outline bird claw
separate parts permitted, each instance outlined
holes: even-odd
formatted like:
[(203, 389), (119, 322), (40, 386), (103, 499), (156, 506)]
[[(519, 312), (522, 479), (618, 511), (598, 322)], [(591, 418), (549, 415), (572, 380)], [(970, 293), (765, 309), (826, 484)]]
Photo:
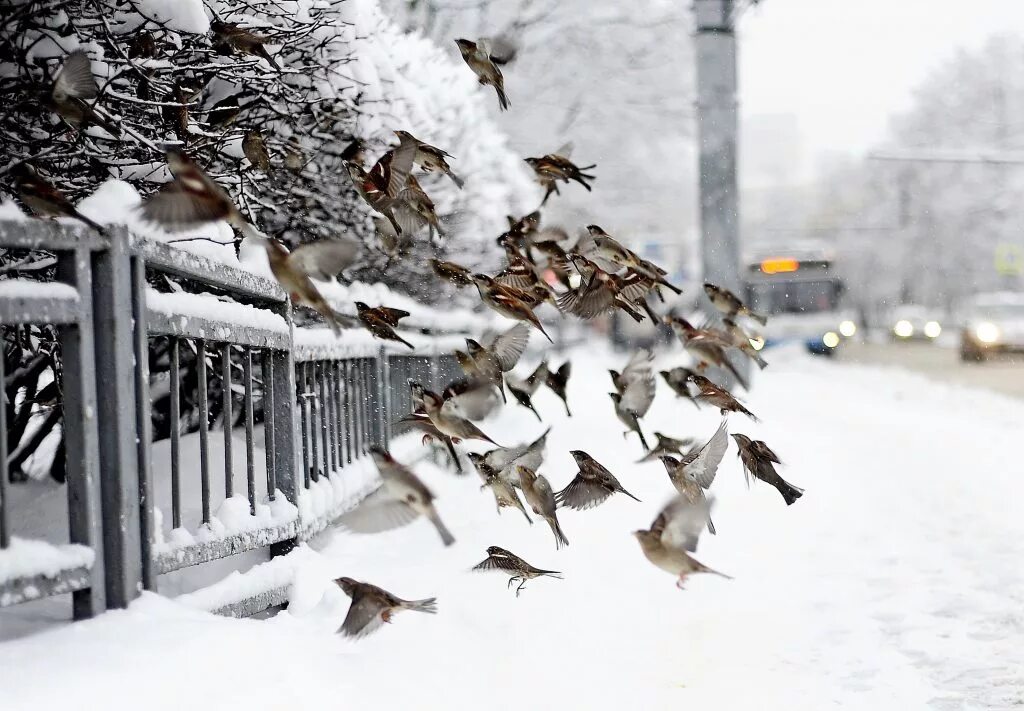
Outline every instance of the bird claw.
[(681, 590), (685, 590), (685, 585), (684, 587), (686, 577), (684, 573), (684, 575), (680, 575), (676, 583), (676, 587)]

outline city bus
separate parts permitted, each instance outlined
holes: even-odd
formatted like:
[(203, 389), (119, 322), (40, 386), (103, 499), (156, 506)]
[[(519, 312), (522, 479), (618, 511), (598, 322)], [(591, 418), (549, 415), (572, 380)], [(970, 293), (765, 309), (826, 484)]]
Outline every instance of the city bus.
[(857, 330), (856, 320), (850, 310), (842, 308), (843, 281), (837, 272), (834, 258), (826, 250), (785, 250), (759, 254), (747, 260), (742, 275), (747, 304), (754, 312), (767, 315), (768, 321), (761, 334), (763, 347), (787, 343), (802, 343), (812, 354), (831, 355), (845, 339), (854, 336)]

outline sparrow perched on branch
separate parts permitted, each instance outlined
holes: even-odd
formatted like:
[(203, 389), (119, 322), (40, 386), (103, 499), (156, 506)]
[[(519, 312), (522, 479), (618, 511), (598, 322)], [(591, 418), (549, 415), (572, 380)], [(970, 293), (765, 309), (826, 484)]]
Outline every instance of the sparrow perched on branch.
[(64, 216), (74, 218), (100, 233), (105, 234), (104, 228), (80, 212), (61, 191), (45, 180), (27, 163), (23, 162), (15, 165), (10, 172), (15, 180), (18, 196), (25, 205), (38, 215), (44, 217), (53, 217)]
[(506, 374), (506, 386), (518, 404), (534, 413), (539, 422), (543, 420), (532, 403), (532, 398), (541, 384), (545, 381), (547, 374), (547, 364), (542, 361), (525, 380), (520, 380), (511, 374)]
[(521, 484), (516, 467), (521, 466), (534, 470), (538, 469), (543, 463), (547, 437), (551, 428), (549, 427), (542, 435), (532, 442), (523, 444), (513, 447), (493, 449), (483, 454), (470, 453), (470, 458), (475, 464), (485, 463), (499, 473), (502, 478), (514, 487), (520, 487)]
[[(682, 497), (692, 504), (698, 503), (705, 499), (704, 491), (711, 486), (728, 445), (727, 422), (724, 418), (713, 436), (701, 447), (691, 451), (678, 460), (668, 455), (663, 455), (661, 459), (671, 482)], [(715, 534), (715, 528), (709, 516), (707, 520), (707, 526), (710, 533)]]
[(553, 344), (551, 337), (547, 334), (539, 320), (533, 311), (534, 296), (526, 292), (499, 284), (492, 277), (482, 274), (473, 274), (472, 279), (477, 288), (482, 302), (500, 314), (514, 320), (527, 322), (539, 330)]
[(659, 371), (659, 373), (677, 396), (690, 401), (699, 409), (699, 405), (695, 397), (690, 391), (688, 385), (688, 377), (695, 372), (685, 367), (677, 367), (667, 371)]
[(745, 315), (765, 326), (767, 320), (767, 316), (754, 313), (732, 292), (725, 288), (706, 282), (703, 287), (706, 294), (711, 302), (720, 313), (729, 318), (734, 318), (738, 315)]
[(666, 505), (653, 522), (648, 530), (637, 530), (632, 533), (637, 539), (646, 558), (657, 567), (678, 577), (677, 587), (682, 588), (687, 576), (692, 573), (711, 573), (727, 578), (731, 577), (706, 566), (689, 555), (688, 551), (694, 551), (701, 531), (709, 512), (709, 502), (705, 500), (696, 504), (692, 504), (678, 496)]
[(761, 480), (776, 488), (784, 499), (787, 505), (791, 505), (804, 494), (804, 490), (785, 481), (776, 471), (774, 465), (780, 463), (779, 457), (762, 441), (749, 439), (746, 435), (738, 434), (732, 435), (739, 448), (739, 456), (744, 466), (745, 474)]
[(545, 384), (553, 393), (563, 401), (566, 411), (567, 417), (572, 415), (567, 398), (567, 386), (571, 373), (571, 361), (567, 360), (555, 370), (548, 369), (545, 364), (546, 373)]
[(512, 574), (508, 584), (509, 588), (514, 582), (519, 582), (516, 592), (517, 598), (524, 587), (526, 581), (542, 576), (547, 576), (562, 579), (562, 574), (558, 571), (544, 570), (534, 567), (521, 558), (503, 548), (496, 546), (489, 546), (487, 550), (488, 556), (485, 560), (473, 567), (473, 571), (482, 571), (495, 570)]
[(556, 541), (556, 550), (569, 545), (569, 541), (564, 534), (557, 519), (555, 497), (551, 485), (543, 475), (538, 475), (535, 471), (519, 464), (516, 468), (520, 479), (522, 490), (527, 502), (535, 513), (546, 521), (551, 529)]
[(523, 504), (515, 490), (494, 468), (482, 461), (474, 461), (478, 471), (484, 479), (484, 483), (481, 488), (489, 488), (494, 496), (499, 516), (502, 508), (507, 507), (515, 508), (521, 511), (528, 522), (532, 525), (532, 521), (528, 515)]
[(442, 279), (458, 287), (468, 286), (474, 284), (472, 271), (454, 262), (440, 260), (430, 257), (429, 262), (435, 274)]
[(519, 323), (502, 333), (486, 340), (486, 347), (473, 339), (465, 339), (468, 351), (466, 363), (463, 368), (467, 375), (481, 379), (494, 385), (501, 394), (503, 402), (507, 400), (504, 391), (504, 374), (512, 370), (518, 362), (528, 343), (530, 331), (528, 324)]
[(253, 130), (246, 133), (242, 141), (242, 148), (244, 156), (248, 159), (251, 167), (259, 170), (264, 173), (269, 173), (271, 168), (270, 157), (265, 140), (261, 132), (257, 130)]
[(430, 614), (436, 614), (436, 598), (411, 601), (401, 599), (383, 589), (368, 583), (360, 582), (348, 577), (342, 577), (333, 581), (353, 600), (339, 631), (349, 637), (360, 638), (378, 630), (385, 623), (390, 623), (395, 614), (402, 610), (414, 610)]
[(724, 317), (722, 321), (725, 328), (724, 332), (733, 346), (741, 351), (757, 364), (759, 368), (763, 370), (768, 364), (753, 345), (751, 341), (751, 337), (729, 317)]
[(228, 96), (219, 100), (211, 106), (206, 115), (206, 119), (207, 125), (211, 128), (225, 128), (235, 121), (242, 111), (244, 107), (242, 99), (248, 97), (248, 92), (242, 91)]
[(401, 194), (406, 187), (414, 162), (417, 150), (416, 144), (409, 140), (400, 140), (399, 146), (386, 152), (367, 173), (356, 159), (361, 155), (361, 149), (354, 150), (353, 159), (345, 160), (345, 165), (357, 191), (370, 207), (388, 219), (398, 235), (404, 231), (396, 217), (395, 209), (403, 206), (405, 201)]
[(376, 533), (404, 526), (422, 515), (435, 527), (445, 546), (450, 546), (455, 540), (442, 521), (434, 505), (435, 496), (423, 483), (416, 474), (393, 458), (390, 453), (378, 446), (370, 446), (370, 453), (383, 481), (381, 487), (367, 497), (355, 508), (339, 517), (338, 522), (346, 528), (358, 533)]
[(505, 92), (502, 72), (489, 54), (486, 47), (467, 39), (456, 39), (455, 41), (465, 62), (477, 77), (479, 84), (486, 86), (493, 86), (496, 90), (501, 110), (508, 110), (509, 102)]
[(542, 206), (546, 203), (552, 193), (558, 193), (558, 181), (565, 182), (575, 181), (583, 186), (588, 192), (593, 189), (587, 181), (596, 179), (594, 175), (584, 172), (594, 168), (597, 164), (592, 164), (588, 166), (578, 166), (571, 161), (568, 156), (571, 151), (571, 143), (554, 152), (540, 157), (529, 157), (524, 159), (534, 171), (538, 181), (545, 190), (545, 195), (542, 201)]
[(700, 391), (694, 398), (719, 408), (723, 415), (729, 412), (739, 412), (749, 417), (756, 422), (760, 421), (725, 389), (720, 387), (702, 375), (692, 373), (687, 380), (695, 384)]
[(449, 153), (417, 139), (407, 132), (399, 130), (394, 132), (399, 139), (412, 141), (417, 147), (414, 164), (420, 166), (426, 172), (440, 171), (449, 177), (460, 189), (464, 187), (463, 181), (453, 173), (446, 159), (452, 157)]
[(457, 443), (462, 440), (476, 439), (485, 441), (496, 446), (500, 446), (467, 419), (458, 414), (453, 407), (449, 406), (441, 396), (425, 389), (422, 396), (426, 414), (437, 429), (444, 434), (452, 438), (453, 442)]
[(97, 112), (93, 103), (99, 95), (99, 87), (92, 73), (90, 59), (84, 50), (79, 49), (69, 54), (55, 77), (49, 96), (49, 102), (54, 111), (65, 121), (75, 129), (82, 130), (90, 123), (97, 125), (113, 137), (120, 137), (121, 129), (110, 120)]
[(362, 247), (352, 240), (329, 240), (307, 243), (298, 247), (290, 253), (278, 240), (260, 235), (249, 235), (249, 239), (264, 245), (272, 273), (278, 283), (294, 303), (304, 305), (316, 311), (322, 315), (337, 336), (342, 328), (353, 325), (349, 320), (336, 314), (310, 278), (326, 281), (335, 278), (337, 274), (355, 263)]
[(265, 45), (270, 39), (233, 24), (216, 19), (210, 22), (210, 28), (214, 35), (213, 45), (215, 50), (222, 55), (228, 56), (234, 53), (259, 57), (265, 60), (272, 68), (280, 70), (280, 66), (267, 50)]
[(683, 439), (676, 439), (663, 434), (659, 432), (654, 433), (657, 440), (656, 445), (647, 452), (637, 463), (642, 463), (655, 460), (667, 455), (682, 454), (684, 448), (689, 448), (693, 446), (695, 440), (691, 437), (687, 437)]
[(748, 389), (746, 381), (728, 358), (726, 351), (731, 345), (724, 335), (712, 330), (696, 328), (685, 319), (681, 317), (666, 316), (665, 320), (674, 330), (684, 347), (700, 363), (699, 370), (711, 365), (727, 369), (744, 389)]
[(411, 315), (407, 311), (382, 306), (373, 309), (363, 302), (355, 302), (358, 320), (372, 335), (383, 340), (389, 340), (399, 342), (411, 349), (415, 348), (412, 344), (400, 337), (395, 331), (401, 319)]
[(639, 502), (638, 498), (626, 491), (610, 471), (582, 450), (574, 450), (570, 452), (576, 461), (579, 471), (572, 481), (562, 490), (555, 495), (559, 506), (580, 510), (585, 510), (599, 505), (616, 492), (622, 493)]

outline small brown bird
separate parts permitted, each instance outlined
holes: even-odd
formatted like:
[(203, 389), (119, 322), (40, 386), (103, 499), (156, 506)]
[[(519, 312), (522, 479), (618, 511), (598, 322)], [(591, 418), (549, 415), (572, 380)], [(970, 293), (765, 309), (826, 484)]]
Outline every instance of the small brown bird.
[(424, 226), (428, 226), (431, 231), (431, 237), (435, 232), (441, 236), (445, 234), (433, 202), (413, 175), (409, 175), (405, 186), (399, 193), (393, 212), (402, 229), (402, 233), (411, 235)]
[(459, 475), (463, 473), (462, 463), (455, 449), (450, 437), (440, 432), (423, 411), (410, 413), (396, 420), (395, 424), (403, 424), (423, 432), (421, 443), (427, 445), (432, 441), (437, 441), (443, 443)]
[(15, 180), (18, 196), (25, 205), (38, 215), (44, 217), (53, 217), (64, 216), (76, 219), (100, 233), (105, 234), (104, 228), (78, 211), (66, 196), (51, 184), (42, 178), (34, 168), (27, 163), (23, 162), (15, 165), (10, 172)]
[(239, 212), (225, 191), (190, 158), (182, 152), (172, 150), (167, 152), (166, 159), (173, 178), (142, 204), (141, 209), (144, 218), (170, 231), (181, 231), (223, 219), (247, 235), (265, 239)]
[(676, 439), (663, 434), (659, 432), (654, 433), (657, 441), (656, 445), (647, 452), (637, 463), (642, 463), (659, 459), (664, 456), (683, 453), (683, 449), (687, 449), (693, 446), (695, 440), (691, 437), (687, 437), (683, 439)]
[(382, 482), (381, 487), (367, 497), (355, 508), (339, 517), (338, 522), (346, 528), (359, 533), (375, 533), (404, 526), (423, 515), (435, 528), (445, 546), (450, 546), (455, 540), (442, 521), (434, 505), (435, 497), (417, 475), (396, 460), (384, 449), (375, 445), (370, 447), (370, 452), (380, 474)]
[(528, 409), (537, 417), (538, 421), (543, 421), (532, 402), (532, 397), (542, 383), (546, 380), (547, 372), (547, 363), (542, 361), (526, 379), (521, 380), (511, 374), (506, 374), (506, 385), (516, 401), (519, 405)]
[(679, 397), (691, 401), (699, 410), (699, 405), (695, 397), (690, 391), (687, 382), (687, 378), (695, 372), (685, 367), (677, 367), (667, 371), (659, 371), (659, 373), (675, 394)]
[(506, 400), (504, 389), (504, 374), (512, 370), (518, 362), (528, 343), (530, 333), (528, 324), (519, 323), (503, 333), (486, 339), (487, 345), (482, 345), (474, 339), (466, 339), (468, 358), (463, 369), (468, 376), (479, 378), (495, 386), (501, 394), (502, 400)]
[(776, 488), (784, 499), (787, 505), (791, 505), (804, 494), (804, 490), (787, 482), (775, 471), (774, 464), (780, 464), (778, 456), (761, 440), (752, 440), (745, 435), (739, 434), (732, 435), (739, 448), (739, 455), (744, 466), (745, 474), (761, 480)]
[(572, 481), (562, 490), (556, 494), (556, 500), (559, 506), (580, 510), (585, 510), (599, 505), (616, 492), (622, 493), (637, 501), (641, 501), (625, 490), (610, 471), (582, 450), (574, 450), (570, 452), (576, 461), (579, 471)]
[(556, 550), (569, 545), (569, 541), (564, 534), (557, 519), (556, 510), (557, 506), (552, 488), (546, 477), (538, 474), (532, 469), (520, 465), (515, 468), (519, 476), (523, 493), (534, 513), (544, 519), (549, 524), (556, 541)]
[(550, 431), (550, 426), (541, 436), (531, 442), (512, 447), (492, 449), (482, 455), (470, 453), (470, 458), (475, 464), (479, 462), (485, 463), (497, 471), (502, 478), (515, 488), (521, 485), (516, 466), (523, 466), (534, 471), (540, 467), (544, 460), (544, 452), (548, 435)]
[(248, 92), (243, 91), (233, 94), (221, 99), (212, 105), (208, 111), (206, 117), (206, 121), (209, 127), (214, 128), (226, 128), (235, 121), (242, 111), (244, 107), (242, 100), (248, 96)]
[(468, 269), (454, 262), (440, 260), (430, 257), (429, 261), (435, 274), (439, 277), (458, 287), (468, 286), (474, 284), (472, 272)]
[(734, 318), (738, 315), (745, 315), (765, 326), (768, 317), (753, 312), (732, 292), (725, 288), (706, 282), (703, 287), (706, 294), (711, 302), (719, 312), (728, 317)]
[(496, 446), (500, 446), (467, 419), (458, 414), (453, 407), (445, 407), (448, 403), (440, 396), (430, 391), (423, 391), (423, 400), (425, 411), (430, 420), (440, 432), (452, 438), (454, 443), (466, 440), (478, 439), (488, 442)]
[(265, 46), (269, 39), (237, 25), (215, 19), (210, 24), (210, 28), (214, 35), (213, 47), (221, 55), (229, 56), (234, 53), (259, 57), (265, 60), (272, 68), (280, 70), (280, 66), (267, 50)]
[(401, 610), (414, 610), (430, 614), (436, 614), (436, 598), (411, 601), (401, 599), (383, 589), (368, 583), (357, 581), (348, 577), (342, 577), (333, 581), (353, 600), (339, 631), (349, 637), (360, 638), (378, 630), (385, 623), (390, 623), (395, 615)]
[(411, 349), (416, 348), (396, 333), (394, 329), (398, 326), (400, 320), (410, 315), (407, 311), (382, 306), (373, 309), (363, 302), (354, 302), (357, 309), (357, 317), (360, 323), (377, 338), (399, 342)]
[(356, 262), (361, 248), (358, 243), (348, 240), (329, 240), (307, 243), (290, 252), (277, 240), (263, 236), (248, 235), (250, 239), (260, 243), (265, 247), (272, 274), (294, 303), (308, 306), (322, 315), (337, 336), (348, 323), (345, 319), (336, 314), (310, 278), (326, 281), (335, 277), (338, 273)]
[(529, 323), (539, 330), (549, 341), (554, 342), (546, 332), (533, 310), (534, 297), (526, 292), (499, 284), (492, 277), (482, 274), (474, 274), (472, 278), (482, 302), (500, 314), (508, 318)]
[(357, 191), (370, 207), (388, 219), (398, 234), (402, 234), (403, 230), (397, 219), (395, 210), (405, 205), (405, 201), (400, 194), (406, 187), (412, 170), (417, 149), (416, 145), (408, 140), (403, 140), (398, 147), (387, 151), (367, 173), (356, 158), (361, 157), (361, 149), (354, 150), (352, 159), (345, 160), (345, 165)]
[(482, 571), (495, 570), (513, 574), (508, 583), (509, 588), (514, 582), (519, 582), (516, 592), (517, 598), (524, 587), (526, 581), (542, 576), (547, 576), (562, 579), (562, 574), (558, 571), (544, 570), (536, 568), (511, 552), (497, 546), (489, 546), (487, 550), (488, 556), (485, 560), (473, 567), (473, 571)]
[(742, 375), (729, 360), (726, 350), (732, 345), (723, 334), (713, 330), (696, 328), (685, 319), (681, 317), (666, 316), (665, 321), (673, 328), (684, 347), (700, 364), (698, 369), (702, 370), (709, 365), (717, 366), (728, 370), (744, 389), (748, 389), (746, 381)]
[(463, 181), (453, 173), (446, 159), (452, 157), (449, 153), (417, 139), (407, 132), (399, 130), (394, 133), (402, 140), (409, 140), (415, 143), (417, 147), (414, 163), (422, 168), (426, 172), (440, 171), (449, 177), (460, 189), (464, 187)]
[(752, 343), (751, 337), (729, 317), (724, 317), (722, 321), (725, 328), (724, 332), (728, 337), (732, 345), (741, 351), (757, 364), (759, 368), (763, 370), (767, 365), (766, 362)]
[(563, 401), (566, 411), (567, 416), (572, 416), (567, 398), (567, 386), (571, 373), (571, 361), (567, 360), (555, 370), (546, 369), (547, 373), (545, 380), (546, 386), (558, 397)]
[(627, 428), (627, 432), (632, 431), (637, 433), (645, 451), (650, 450), (638, 421), (645, 416), (654, 400), (656, 389), (656, 384), (650, 365), (652, 356), (649, 351), (642, 350), (634, 354), (621, 375), (613, 370), (609, 371), (616, 389), (615, 393), (609, 394), (615, 405), (615, 411), (618, 418)]
[(50, 105), (62, 119), (77, 130), (82, 130), (91, 123), (99, 126), (115, 138), (121, 136), (121, 129), (110, 120), (97, 112), (93, 103), (99, 95), (99, 87), (92, 73), (90, 59), (84, 50), (79, 49), (69, 54), (54, 79), (49, 98)]
[(374, 215), (372, 219), (374, 230), (383, 253), (388, 256), (389, 260), (398, 259), (405, 256), (413, 245), (413, 241), (409, 235), (405, 234), (400, 235), (395, 229), (391, 222), (384, 217)]
[(583, 186), (588, 192), (593, 189), (587, 181), (596, 179), (594, 175), (584, 172), (594, 168), (597, 164), (592, 164), (588, 166), (578, 166), (569, 159), (568, 155), (571, 151), (571, 143), (554, 152), (540, 157), (531, 157), (524, 159), (534, 171), (538, 182), (545, 188), (545, 195), (541, 203), (542, 207), (553, 193), (558, 193), (558, 181), (565, 182), (575, 181)]
[(455, 41), (465, 62), (477, 77), (479, 84), (486, 86), (493, 86), (496, 90), (501, 110), (508, 110), (509, 102), (505, 92), (502, 72), (488, 53), (486, 46), (482, 47), (476, 42), (466, 39), (456, 39)]
[(556, 303), (560, 310), (584, 319), (591, 319), (618, 308), (638, 322), (643, 320), (644, 316), (636, 310), (636, 299), (642, 298), (649, 289), (636, 274), (620, 277), (600, 269), (597, 265), (581, 255), (569, 253), (566, 258), (579, 274), (581, 279), (578, 288), (568, 290), (559, 296)]
[(261, 132), (257, 130), (253, 130), (246, 133), (242, 141), (242, 148), (244, 156), (249, 160), (251, 167), (259, 170), (264, 173), (269, 173), (271, 168), (270, 157), (265, 140)]
[(474, 461), (478, 471), (484, 479), (484, 483), (481, 488), (489, 488), (494, 496), (499, 516), (503, 507), (515, 508), (521, 511), (528, 522), (532, 525), (532, 521), (528, 515), (523, 504), (515, 490), (494, 468), (482, 461)]
[(729, 412), (741, 412), (757, 423), (759, 419), (726, 390), (720, 387), (702, 375), (692, 373), (688, 378), (688, 382), (694, 383), (700, 392), (694, 397), (702, 402), (706, 402), (720, 409), (723, 415)]
[[(671, 482), (678, 492), (691, 504), (697, 503), (705, 498), (704, 491), (711, 486), (728, 445), (727, 422), (724, 418), (713, 436), (701, 447), (691, 451), (678, 460), (665, 454), (661, 458)], [(716, 534), (715, 528), (709, 516), (707, 522), (709, 533)]]
[(677, 585), (681, 590), (687, 576), (692, 573), (711, 573), (727, 578), (731, 577), (705, 566), (690, 555), (687, 551), (694, 551), (701, 531), (709, 512), (709, 502), (705, 500), (697, 504), (691, 504), (678, 496), (666, 505), (653, 522), (649, 530), (637, 530), (632, 533), (637, 539), (646, 558), (657, 567), (678, 577)]

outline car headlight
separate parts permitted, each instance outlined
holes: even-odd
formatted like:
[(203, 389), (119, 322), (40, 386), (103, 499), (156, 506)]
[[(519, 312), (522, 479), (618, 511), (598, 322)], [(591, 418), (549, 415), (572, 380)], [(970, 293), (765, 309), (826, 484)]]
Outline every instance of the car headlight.
[(924, 327), (924, 334), (929, 338), (937, 338), (941, 333), (942, 329), (940, 324), (936, 321), (932, 320), (927, 322)]
[(994, 324), (990, 322), (983, 322), (976, 325), (974, 330), (976, 338), (981, 342), (987, 344), (995, 343), (1000, 337), (1000, 332), (998, 327)]
[(913, 325), (909, 320), (902, 319), (897, 321), (893, 328), (893, 331), (896, 336), (903, 338), (908, 338), (913, 335), (914, 329)]
[(843, 336), (848, 338), (854, 336), (857, 330), (856, 324), (851, 320), (844, 320), (839, 325), (839, 333)]
[(825, 346), (829, 348), (833, 348), (837, 347), (840, 341), (839, 335), (834, 332), (830, 331), (825, 333), (822, 339)]

